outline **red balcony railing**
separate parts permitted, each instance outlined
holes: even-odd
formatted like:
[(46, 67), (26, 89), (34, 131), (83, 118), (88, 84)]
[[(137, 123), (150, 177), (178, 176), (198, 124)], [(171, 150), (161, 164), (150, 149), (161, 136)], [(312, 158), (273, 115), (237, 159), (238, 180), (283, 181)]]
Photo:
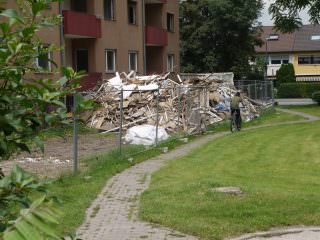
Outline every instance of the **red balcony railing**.
[(162, 29), (156, 27), (146, 26), (146, 31), (145, 29), (146, 35), (146, 44), (150, 46), (166, 46), (168, 43), (168, 35), (166, 30)]
[(63, 11), (63, 15), (64, 19), (63, 23), (64, 25), (64, 34), (71, 37), (75, 38), (79, 37), (96, 38), (101, 38), (101, 20), (99, 19), (94, 15), (83, 13), (71, 11)]
[(95, 87), (102, 79), (102, 73), (88, 73), (87, 76), (86, 76), (81, 79), (81, 89), (80, 87), (79, 91), (84, 91), (89, 90)]

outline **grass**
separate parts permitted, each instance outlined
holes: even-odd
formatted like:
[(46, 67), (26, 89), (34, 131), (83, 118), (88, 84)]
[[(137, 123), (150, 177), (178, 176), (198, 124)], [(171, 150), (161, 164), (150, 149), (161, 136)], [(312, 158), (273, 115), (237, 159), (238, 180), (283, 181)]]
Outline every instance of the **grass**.
[[(124, 148), (122, 158), (119, 154), (118, 150), (91, 157), (82, 161), (86, 163), (86, 170), (76, 175), (68, 175), (62, 176), (54, 182), (50, 187), (50, 192), (59, 198), (62, 202), (61, 210), (65, 213), (61, 220), (61, 223), (58, 227), (58, 231), (62, 234), (67, 234), (71, 233), (80, 225), (81, 225), (85, 217), (85, 210), (89, 207), (91, 203), (98, 195), (109, 179), (116, 174), (119, 173), (135, 164), (161, 154), (161, 148), (166, 146), (171, 150), (184, 143), (178, 140), (172, 140), (160, 144), (158, 148), (153, 148), (146, 150), (141, 146), (128, 146)], [(128, 156), (133, 156), (133, 162), (128, 161)]]
[[(249, 127), (262, 125), (267, 124), (272, 124), (276, 123), (294, 121), (301, 120), (305, 119), (303, 117), (286, 113), (280, 112), (273, 108), (269, 108), (262, 113), (260, 117), (246, 123), (242, 123), (244, 128)], [(208, 127), (208, 130), (214, 132), (219, 132), (229, 130), (230, 126), (230, 121), (224, 121), (224, 122), (217, 124), (212, 125)]]
[[(222, 239), (260, 230), (266, 230), (273, 227), (296, 225), (320, 225), (320, 208), (319, 204), (320, 192), (320, 183), (319, 160), (320, 150), (319, 146), (320, 136), (319, 122), (313, 123), (271, 127), (230, 135), (210, 143), (186, 157), (173, 161), (154, 175), (151, 186), (142, 196), (140, 214), (143, 220), (161, 224), (190, 234), (199, 236), (204, 239)], [(244, 191), (244, 196), (233, 196), (212, 192), (213, 188), (223, 186), (238, 186)]]
[[(138, 146), (125, 146), (123, 149), (123, 157), (120, 157), (117, 151), (106, 153), (91, 157), (82, 161), (86, 163), (86, 170), (74, 176), (70, 175), (62, 176), (53, 183), (50, 190), (55, 195), (63, 201), (62, 210), (65, 214), (61, 221), (63, 224), (59, 225), (59, 232), (64, 234), (72, 232), (83, 222), (85, 215), (85, 211), (100, 192), (106, 183), (111, 177), (135, 164), (161, 154), (161, 147), (168, 147), (170, 151), (183, 143), (179, 140), (174, 138), (160, 144), (158, 149), (152, 148), (146, 151), (144, 147)], [(251, 124), (259, 124), (274, 121), (274, 118), (278, 118), (292, 120), (297, 117), (289, 114), (279, 114), (272, 111), (267, 113), (262, 118), (265, 120), (256, 120)], [(229, 125), (225, 123), (217, 127), (210, 129), (215, 132), (223, 131), (229, 129)], [(47, 132), (47, 136), (55, 136), (55, 131), (53, 130), (49, 135)], [(134, 159), (132, 163), (128, 161), (129, 157)], [(188, 138), (192, 141), (195, 137), (189, 136)], [(62, 133), (59, 129), (57, 132)]]
[(286, 106), (281, 108), (291, 109), (289, 110), (294, 110), (309, 114), (314, 115), (320, 117), (320, 106), (318, 105), (312, 105), (308, 106)]
[[(73, 132), (73, 125), (71, 124), (69, 125), (65, 125), (61, 127), (54, 127), (43, 130), (40, 135), (44, 139), (56, 137), (61, 137), (72, 136)], [(98, 133), (98, 130), (85, 126), (83, 123), (79, 123), (78, 126), (78, 134), (82, 135), (87, 134), (91, 134)]]

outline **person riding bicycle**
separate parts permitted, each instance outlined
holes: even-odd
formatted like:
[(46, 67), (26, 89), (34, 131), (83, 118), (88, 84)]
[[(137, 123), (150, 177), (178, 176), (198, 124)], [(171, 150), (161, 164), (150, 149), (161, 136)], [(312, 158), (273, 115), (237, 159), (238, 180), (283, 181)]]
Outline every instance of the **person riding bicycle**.
[(231, 100), (231, 105), (230, 103), (231, 111), (231, 116), (233, 116), (234, 112), (236, 112), (237, 126), (239, 130), (241, 126), (241, 117), (240, 106), (240, 102), (244, 101), (242, 100), (240, 92), (237, 92), (233, 98)]

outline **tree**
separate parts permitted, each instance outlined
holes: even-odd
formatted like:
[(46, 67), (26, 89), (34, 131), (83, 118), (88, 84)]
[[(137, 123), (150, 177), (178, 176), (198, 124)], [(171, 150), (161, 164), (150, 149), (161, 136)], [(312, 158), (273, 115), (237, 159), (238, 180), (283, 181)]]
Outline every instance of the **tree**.
[[(13, 154), (19, 151), (29, 151), (30, 143), (36, 143), (39, 147), (44, 148), (38, 136), (41, 129), (46, 126), (50, 126), (56, 123), (64, 123), (66, 119), (66, 108), (64, 104), (61, 100), (68, 94), (72, 94), (79, 85), (77, 82), (82, 76), (73, 71), (71, 68), (62, 68), (62, 77), (58, 80), (47, 79), (33, 80), (29, 79), (30, 74), (45, 70), (37, 68), (34, 63), (36, 58), (44, 58), (49, 55), (46, 53), (58, 50), (54, 45), (47, 46), (37, 37), (36, 32), (44, 28), (53, 27), (61, 23), (61, 16), (55, 15), (43, 15), (42, 12), (50, 7), (51, 2), (56, 2), (59, 0), (27, 0), (23, 1), (17, 0), (19, 10), (7, 9), (1, 11), (0, 16), (3, 18), (0, 24), (0, 101), (0, 160), (8, 158)], [(51, 106), (53, 110), (50, 112), (46, 111), (48, 106)]]
[(239, 70), (249, 66), (249, 57), (254, 55), (254, 46), (260, 42), (257, 37), (257, 33), (258, 25), (256, 21), (262, 8), (262, 0), (200, 0), (198, 1), (188, 0), (181, 3), (181, 17), (180, 21), (181, 29), (181, 51), (182, 71), (187, 72), (218, 72), (235, 71), (236, 75), (241, 75)]
[[(78, 81), (83, 75), (76, 73), (70, 68), (61, 69), (62, 76), (59, 80), (47, 79), (33, 80), (28, 77), (34, 72), (45, 71), (36, 67), (34, 63), (36, 58), (46, 58), (47, 53), (58, 50), (54, 45), (47, 46), (37, 37), (36, 32), (44, 28), (56, 26), (61, 23), (61, 17), (56, 15), (41, 14), (50, 7), (50, 3), (60, 0), (17, 0), (18, 10), (10, 9), (5, 9), (0, 4), (0, 14), (1, 18), (0, 29), (0, 149), (0, 161), (19, 151), (29, 151), (31, 143), (36, 143), (39, 147), (43, 147), (41, 140), (38, 136), (41, 129), (54, 124), (62, 124), (66, 122), (66, 108), (61, 100), (68, 94), (74, 94), (79, 85)], [(62, 239), (55, 231), (52, 225), (58, 224), (59, 212), (56, 207), (55, 197), (51, 196), (46, 187), (47, 184), (35, 178), (16, 166), (7, 177), (0, 171), (0, 240)], [(79, 98), (80, 104), (76, 111), (83, 107), (90, 107), (92, 103)], [(48, 106), (52, 107), (52, 112), (45, 111)]]
[(295, 72), (293, 64), (289, 63), (290, 64), (282, 64), (280, 68), (277, 72), (276, 75), (276, 79), (279, 84), (284, 83), (292, 83), (296, 82), (295, 77)]
[(310, 22), (315, 24), (319, 24), (320, 18), (320, 2), (312, 0), (277, 0), (270, 6), (269, 11), (272, 15), (274, 22), (275, 20), (275, 25), (277, 29), (285, 33), (292, 32), (298, 28), (302, 26), (302, 20), (299, 14), (302, 10), (307, 9), (310, 17)]

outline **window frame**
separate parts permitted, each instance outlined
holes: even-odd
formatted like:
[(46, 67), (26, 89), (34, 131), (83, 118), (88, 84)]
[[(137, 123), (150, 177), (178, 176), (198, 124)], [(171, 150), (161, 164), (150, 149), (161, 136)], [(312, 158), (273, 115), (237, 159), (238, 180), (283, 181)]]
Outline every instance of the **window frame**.
[[(174, 71), (175, 55), (173, 54), (168, 54), (167, 57), (167, 72), (174, 72)], [(172, 59), (172, 63), (171, 61)]]
[(51, 61), (53, 56), (52, 52), (48, 51), (50, 52), (47, 52), (48, 56), (47, 60), (48, 62), (48, 69), (42, 68), (39, 63), (39, 58), (38, 56), (35, 60), (36, 67), (39, 71), (40, 72), (48, 72), (48, 73), (52, 72), (52, 66)]
[[(279, 65), (286, 64), (290, 63), (290, 56), (288, 55), (272, 55), (274, 56), (270, 56), (269, 60), (268, 65), (274, 66), (275, 65)], [(274, 61), (280, 61), (280, 63), (271, 63)], [(285, 61), (287, 62), (284, 62)]]
[[(298, 65), (320, 65), (320, 61), (317, 63), (315, 63), (315, 58), (320, 59), (320, 55), (299, 55), (298, 58)], [(300, 59), (302, 58), (309, 58), (310, 62), (311, 63), (301, 63)]]
[[(116, 72), (117, 66), (116, 67), (117, 63), (117, 50), (115, 49), (105, 49), (105, 69), (106, 73), (112, 73)], [(113, 54), (113, 68), (112, 70), (108, 68), (108, 52), (112, 52)]]
[[(133, 25), (138, 25), (137, 16), (137, 2), (132, 0), (128, 0), (127, 3), (128, 20), (128, 24)], [(133, 18), (134, 22), (130, 22), (131, 19), (130, 16), (131, 18), (130, 13), (130, 9), (133, 5), (134, 12), (133, 10), (134, 15), (133, 13)]]
[[(133, 71), (138, 72), (138, 51), (129, 51), (128, 54), (128, 68), (129, 72)], [(135, 54), (135, 69), (131, 69), (131, 54)]]
[(111, 2), (111, 18), (107, 18), (106, 15), (106, 1), (108, 0), (104, 0), (103, 3), (104, 19), (104, 20), (109, 21), (115, 21), (115, 0), (110, 0)]
[(167, 12), (167, 30), (168, 32), (172, 32), (172, 34), (175, 30), (175, 23), (174, 25), (175, 15), (173, 13)]

